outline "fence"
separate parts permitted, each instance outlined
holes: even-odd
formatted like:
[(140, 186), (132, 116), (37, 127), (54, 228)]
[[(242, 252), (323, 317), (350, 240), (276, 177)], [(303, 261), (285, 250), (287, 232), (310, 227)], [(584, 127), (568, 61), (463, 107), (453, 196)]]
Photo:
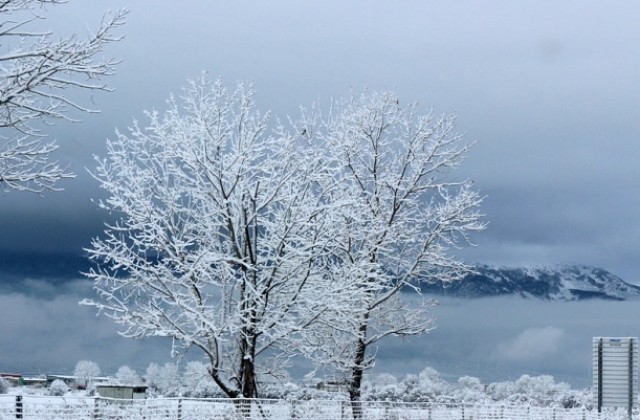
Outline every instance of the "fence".
[[(0, 395), (0, 420), (18, 419), (43, 420), (114, 420), (119, 419), (144, 420), (194, 420), (203, 418), (221, 420), (275, 420), (292, 419), (325, 420), (352, 420), (351, 409), (348, 401), (324, 401), (314, 400), (296, 401), (274, 400), (251, 400), (207, 399), (164, 398), (140, 400), (115, 400), (99, 398), (71, 397), (57, 397)], [(363, 419), (370, 420), (486, 420), (493, 419), (514, 420), (628, 420), (627, 413), (621, 410), (599, 414), (595, 411), (580, 409), (565, 409), (516, 405), (502, 405), (498, 403), (454, 405), (419, 403), (362, 402)], [(639, 415), (634, 415), (634, 419), (640, 419)]]

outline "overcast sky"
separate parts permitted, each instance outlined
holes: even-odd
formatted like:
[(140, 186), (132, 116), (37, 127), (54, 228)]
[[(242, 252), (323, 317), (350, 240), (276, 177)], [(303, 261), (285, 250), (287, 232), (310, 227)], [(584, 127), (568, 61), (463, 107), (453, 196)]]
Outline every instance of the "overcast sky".
[[(79, 96), (103, 111), (77, 124), (59, 122), (48, 131), (61, 145), (59, 160), (70, 164), (79, 177), (63, 184), (65, 192), (38, 196), (22, 193), (0, 194), (0, 252), (81, 252), (101, 230), (103, 215), (91, 201), (102, 194), (84, 168), (93, 168), (92, 155), (104, 153), (105, 140), (137, 118), (144, 124), (143, 109), (164, 109), (164, 100), (204, 70), (230, 85), (241, 79), (255, 84), (259, 106), (281, 116), (298, 114), (298, 107), (350, 94), (350, 89), (396, 90), (403, 102), (419, 101), (425, 112), (456, 112), (459, 130), (469, 142), (478, 142), (461, 170), (487, 198), (484, 207), (489, 228), (475, 239), (478, 246), (461, 253), (468, 261), (503, 265), (577, 263), (601, 266), (631, 282), (640, 283), (640, 223), (638, 219), (640, 176), (640, 1), (494, 1), (267, 1), (226, 2), (205, 0), (70, 0), (68, 4), (50, 8), (45, 25), (61, 34), (84, 35), (87, 28), (95, 28), (105, 10), (128, 6), (131, 12), (121, 32), (127, 38), (108, 49), (106, 54), (123, 60), (111, 81), (115, 93)], [(402, 375), (430, 365), (454, 375), (472, 374), (492, 381), (508, 374), (550, 373), (578, 385), (588, 385), (592, 335), (639, 335), (630, 320), (637, 320), (637, 303), (548, 304), (537, 302), (483, 301), (445, 301), (436, 312), (440, 328), (409, 346), (397, 341), (380, 350), (380, 369)], [(168, 355), (167, 347), (118, 338), (111, 321), (75, 304), (88, 293), (89, 282), (72, 282), (54, 291), (46, 282), (27, 278), (0, 295), (0, 349), (6, 349), (0, 370), (67, 370), (82, 358), (97, 360), (107, 372), (126, 362), (139, 369)]]
[(631, 282), (639, 282), (640, 225), (638, 221), (640, 165), (640, 81), (640, 2), (551, 1), (369, 1), (365, 2), (319, 1), (220, 2), (212, 1), (71, 0), (67, 5), (50, 8), (46, 25), (62, 34), (84, 35), (87, 28), (95, 28), (104, 11), (120, 7), (130, 8), (128, 21), (121, 31), (127, 38), (107, 49), (107, 54), (124, 60), (110, 83), (117, 91), (85, 98), (103, 111), (99, 116), (84, 116), (82, 124), (57, 123), (49, 132), (60, 144), (59, 160), (70, 163), (79, 177), (63, 184), (67, 191), (43, 196), (13, 193), (0, 195), (0, 250), (79, 251), (100, 231), (103, 215), (90, 200), (102, 194), (84, 169), (93, 167), (91, 155), (103, 153), (105, 139), (112, 136), (115, 128), (126, 129), (135, 117), (144, 122), (143, 109), (162, 108), (166, 98), (204, 70), (232, 85), (237, 79), (254, 82), (260, 106), (280, 116), (297, 114), (299, 106), (349, 94), (350, 89), (395, 90), (404, 101), (419, 101), (425, 111), (457, 113), (459, 129), (469, 142), (478, 142), (462, 170), (487, 197), (484, 208), (490, 227), (475, 239), (478, 246), (462, 253), (467, 260), (500, 265), (579, 263), (601, 266)]

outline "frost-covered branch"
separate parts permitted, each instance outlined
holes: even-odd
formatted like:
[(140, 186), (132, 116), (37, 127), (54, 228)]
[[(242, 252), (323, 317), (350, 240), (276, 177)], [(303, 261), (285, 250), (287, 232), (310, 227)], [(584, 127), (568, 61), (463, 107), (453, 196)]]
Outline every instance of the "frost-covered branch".
[(324, 268), (332, 256), (332, 232), (327, 227), (333, 186), (321, 178), (327, 176), (310, 156), (318, 155), (309, 144), (284, 131), (268, 132), (268, 115), (256, 110), (253, 89), (240, 84), (231, 92), (219, 81), (211, 83), (205, 77), (190, 84), (180, 99), (170, 98), (166, 113), (150, 112), (144, 129), (136, 122), (125, 134), (120, 132), (108, 144), (107, 157), (98, 160), (94, 175), (109, 196), (98, 205), (120, 217), (87, 251), (97, 266), (86, 275), (94, 281), (98, 299), (84, 301), (124, 326), (124, 336), (169, 336), (183, 348), (199, 347), (209, 362), (208, 370), (215, 383), (230, 397), (257, 397), (261, 373), (275, 374), (265, 359), (269, 353), (277, 356), (280, 348), (287, 348), (288, 338), (309, 327), (340, 298)]
[(420, 281), (455, 280), (468, 269), (448, 252), (469, 243), (469, 234), (484, 229), (479, 209), (482, 199), (467, 181), (457, 181), (452, 175), (470, 150), (453, 131), (453, 117), (418, 116), (415, 104), (402, 109), (393, 93), (365, 95), (336, 104), (325, 117), (312, 108), (289, 128), (278, 122), (270, 130), (269, 115), (257, 111), (252, 88), (240, 84), (231, 92), (219, 81), (211, 83), (205, 77), (190, 84), (180, 98), (169, 98), (167, 112), (148, 112), (146, 127), (135, 122), (126, 134), (119, 132), (108, 144), (107, 157), (98, 159), (94, 176), (109, 195), (99, 206), (119, 217), (87, 251), (97, 265), (86, 275), (94, 281), (98, 299), (85, 301), (123, 326), (123, 334), (130, 337), (163, 336), (172, 338), (176, 353), (191, 347), (199, 348), (209, 362), (208, 371), (216, 385), (229, 397), (258, 397), (261, 375), (280, 376), (268, 358), (286, 362), (291, 356), (303, 354), (348, 376), (352, 400), (359, 400), (363, 372), (375, 364), (375, 345), (385, 337), (414, 335), (431, 331), (436, 326), (430, 312), (435, 302), (419, 298), (417, 303), (406, 302), (403, 290), (419, 291)]
[(470, 150), (454, 132), (455, 117), (446, 115), (436, 119), (431, 113), (421, 117), (415, 104), (403, 107), (394, 93), (366, 93), (333, 104), (330, 113), (323, 115), (316, 109), (304, 110), (301, 119), (294, 123), (297, 131), (321, 140), (330, 156), (331, 182), (341, 190), (342, 195), (352, 197), (350, 205), (341, 207), (333, 214), (337, 245), (334, 261), (341, 274), (337, 277), (344, 287), (352, 290), (351, 316), (344, 316), (344, 312), (327, 312), (314, 331), (301, 340), (316, 350), (317, 360), (347, 374), (352, 400), (359, 400), (363, 372), (375, 363), (375, 344), (384, 337), (420, 334), (430, 331), (435, 325), (430, 314), (431, 302), (414, 305), (405, 304), (403, 290), (413, 289), (419, 292), (419, 282), (436, 279), (450, 281), (460, 278), (468, 268), (449, 254), (450, 250), (470, 243), (468, 234), (485, 229), (479, 209), (482, 199), (472, 188), (469, 182), (456, 180), (452, 174), (461, 164)]
[(58, 119), (77, 121), (72, 115), (76, 111), (90, 113), (99, 112), (73, 98), (68, 90), (111, 91), (104, 79), (114, 73), (119, 60), (111, 58), (101, 58), (105, 46), (123, 39), (114, 32), (124, 24), (127, 11), (121, 10), (105, 15), (98, 29), (83, 39), (73, 36), (54, 40), (53, 33), (30, 30), (29, 27), (43, 18), (44, 6), (65, 3), (58, 0), (12, 0), (0, 2), (0, 15), (3, 21), (0, 25), (0, 44), (3, 48), (0, 58), (0, 182), (4, 190), (16, 190), (40, 192), (55, 189), (56, 180), (73, 177), (67, 168), (61, 168), (57, 162), (51, 160), (51, 153), (57, 148), (53, 142), (42, 139), (43, 133), (40, 127)]

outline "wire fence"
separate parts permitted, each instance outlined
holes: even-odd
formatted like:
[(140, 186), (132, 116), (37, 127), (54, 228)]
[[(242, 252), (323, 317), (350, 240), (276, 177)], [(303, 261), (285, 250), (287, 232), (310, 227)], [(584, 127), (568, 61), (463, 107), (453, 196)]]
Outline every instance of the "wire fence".
[[(46, 420), (191, 420), (207, 419), (224, 420), (275, 420), (294, 419), (317, 420), (353, 420), (353, 415), (350, 403), (346, 401), (304, 400), (295, 401), (277, 400), (249, 400), (166, 398), (127, 400), (81, 397), (61, 397), (0, 395), (0, 420), (17, 419)], [(362, 403), (362, 419), (371, 420), (486, 420), (493, 419), (514, 420), (628, 420), (627, 412), (623, 410), (598, 413), (594, 410), (581, 409), (566, 409), (517, 405), (505, 405), (497, 403), (469, 404), (441, 404), (419, 403), (375, 402), (366, 401)], [(632, 418), (638, 420), (640, 416), (636, 413)]]

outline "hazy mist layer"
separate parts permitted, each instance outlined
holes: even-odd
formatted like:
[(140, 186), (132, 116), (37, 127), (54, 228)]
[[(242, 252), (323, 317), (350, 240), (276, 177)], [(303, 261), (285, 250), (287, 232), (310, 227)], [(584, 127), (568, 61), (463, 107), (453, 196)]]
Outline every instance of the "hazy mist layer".
[[(428, 366), (435, 368), (451, 381), (465, 375), (476, 376), (487, 382), (514, 379), (523, 374), (539, 375), (549, 374), (576, 387), (588, 387), (591, 380), (591, 341), (593, 336), (639, 336), (640, 330), (636, 320), (640, 318), (640, 304), (633, 302), (592, 301), (563, 303), (517, 298), (489, 298), (470, 300), (444, 298), (432, 314), (438, 319), (438, 328), (428, 335), (406, 339), (389, 339), (380, 346), (374, 373), (391, 373), (401, 378), (410, 373), (416, 373)], [(114, 324), (105, 316), (96, 316), (92, 308), (79, 306), (77, 302), (91, 293), (91, 283), (86, 280), (68, 281), (54, 285), (49, 281), (26, 279), (9, 287), (5, 285), (0, 292), (0, 317), (2, 321), (0, 371), (31, 373), (70, 373), (78, 360), (86, 359), (96, 361), (106, 374), (115, 372), (119, 366), (126, 364), (143, 373), (150, 362), (168, 362), (171, 343), (166, 339), (133, 340), (120, 337)], [(293, 375), (300, 376), (305, 372), (297, 371)]]

